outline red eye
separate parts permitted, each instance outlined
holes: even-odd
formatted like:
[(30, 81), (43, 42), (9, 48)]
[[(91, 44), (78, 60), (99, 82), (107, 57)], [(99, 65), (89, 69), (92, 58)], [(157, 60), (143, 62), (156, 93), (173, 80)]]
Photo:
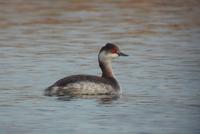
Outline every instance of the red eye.
[(117, 51), (114, 47), (111, 51), (111, 53), (114, 53), (112, 54), (117, 53)]

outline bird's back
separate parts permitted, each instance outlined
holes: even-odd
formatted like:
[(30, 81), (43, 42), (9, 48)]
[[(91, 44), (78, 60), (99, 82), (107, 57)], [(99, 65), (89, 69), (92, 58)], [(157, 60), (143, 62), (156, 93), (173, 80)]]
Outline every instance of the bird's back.
[(45, 95), (51, 96), (56, 95), (56, 96), (67, 95), (73, 96), (78, 95), (98, 95), (111, 94), (115, 94), (119, 92), (120, 88), (116, 79), (114, 78), (107, 78), (89, 75), (71, 75), (73, 76), (66, 77), (57, 81), (56, 83), (49, 87), (45, 90)]

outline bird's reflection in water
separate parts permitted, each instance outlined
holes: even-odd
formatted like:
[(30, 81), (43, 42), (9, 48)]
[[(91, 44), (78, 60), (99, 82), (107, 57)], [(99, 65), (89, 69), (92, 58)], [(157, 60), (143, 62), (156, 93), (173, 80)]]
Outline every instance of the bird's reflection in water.
[(96, 101), (100, 104), (110, 104), (114, 101), (120, 98), (120, 95), (82, 95), (80, 96), (61, 96), (57, 98), (58, 100), (65, 101), (70, 101), (78, 99), (93, 99), (98, 100)]

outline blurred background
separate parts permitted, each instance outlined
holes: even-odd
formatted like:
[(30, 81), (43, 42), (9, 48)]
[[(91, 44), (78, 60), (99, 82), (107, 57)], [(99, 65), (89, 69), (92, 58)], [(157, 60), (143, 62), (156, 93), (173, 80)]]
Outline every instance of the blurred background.
[[(109, 134), (174, 134), (178, 133), (185, 134), (199, 134), (200, 130), (199, 126), (200, 122), (200, 50), (200, 0), (194, 0), (102, 0), (26, 0), (0, 0), (0, 133), (5, 134), (13, 134), (62, 133)], [(68, 101), (63, 101), (53, 97), (47, 97), (43, 96), (44, 89), (59, 79), (66, 76), (74, 74), (84, 74), (101, 75), (97, 60), (97, 55), (100, 48), (107, 42), (111, 42), (117, 44), (123, 52), (129, 54), (129, 57), (120, 58), (114, 61), (113, 65), (114, 71), (123, 91), (121, 98), (111, 101), (106, 102), (96, 99), (75, 99)]]

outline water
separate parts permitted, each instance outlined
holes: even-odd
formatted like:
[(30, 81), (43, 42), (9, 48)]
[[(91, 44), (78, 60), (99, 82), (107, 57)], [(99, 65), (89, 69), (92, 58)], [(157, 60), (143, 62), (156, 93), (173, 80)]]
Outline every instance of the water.
[[(62, 0), (56, 1), (49, 0), (45, 1), (10, 0), (10, 1), (0, 1), (0, 119), (0, 134), (30, 134), (47, 133), (51, 134), (60, 133), (66, 133), (75, 134), (79, 133), (90, 134), (181, 134), (199, 134), (200, 130), (199, 126), (200, 122), (200, 83), (200, 32), (199, 7), (200, 3), (196, 0), (170, 0), (165, 2), (160, 0), (142, 1), (111, 1), (105, 2), (84, 0), (76, 1), (66, 1)], [(43, 96), (44, 89), (62, 77), (74, 74), (92, 74), (100, 75), (101, 73), (97, 63), (97, 54), (100, 48), (107, 42), (113, 42), (119, 45), (123, 52), (129, 54), (129, 57), (120, 58), (114, 61), (113, 65), (116, 76), (123, 90), (123, 94), (120, 98), (115, 100), (83, 99), (62, 100), (55, 97), (49, 97)]]

